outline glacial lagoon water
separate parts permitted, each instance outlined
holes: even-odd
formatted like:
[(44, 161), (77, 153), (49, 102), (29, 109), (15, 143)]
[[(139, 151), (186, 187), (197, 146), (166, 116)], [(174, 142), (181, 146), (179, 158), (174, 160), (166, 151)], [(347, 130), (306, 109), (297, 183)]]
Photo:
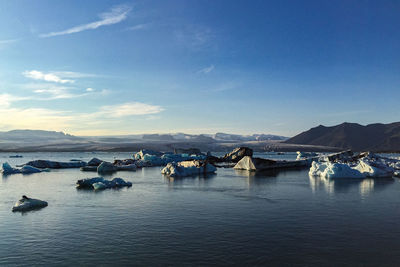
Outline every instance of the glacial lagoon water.
[[(95, 173), (82, 172), (77, 169), (54, 170), (47, 173), (3, 176), (0, 183), (0, 266), (14, 265), (21, 266), (43, 265), (50, 266), (69, 266), (73, 265), (98, 266), (112, 265), (119, 266), (134, 265), (149, 266), (172, 265), (218, 265), (327, 266), (400, 266), (400, 184), (398, 179), (335, 180), (329, 181), (308, 177), (307, 170), (296, 170), (259, 174), (220, 168), (215, 176), (172, 179), (161, 176), (159, 167), (139, 169), (135, 172), (119, 172), (112, 175), (133, 182), (133, 187), (119, 190), (108, 190), (97, 192), (76, 190), (75, 185), (76, 180), (95, 176)], [(24, 158), (9, 159), (10, 153), (0, 153), (0, 162), (8, 161), (12, 165), (24, 163), (32, 159), (51, 159), (65, 161), (72, 159), (89, 160), (92, 156), (107, 160), (131, 157), (132, 153), (22, 153)], [(49, 206), (40, 210), (26, 213), (11, 213), (12, 206), (23, 194), (48, 201)], [(294, 154), (278, 155), (269, 153), (261, 155), (268, 158), (295, 158)]]

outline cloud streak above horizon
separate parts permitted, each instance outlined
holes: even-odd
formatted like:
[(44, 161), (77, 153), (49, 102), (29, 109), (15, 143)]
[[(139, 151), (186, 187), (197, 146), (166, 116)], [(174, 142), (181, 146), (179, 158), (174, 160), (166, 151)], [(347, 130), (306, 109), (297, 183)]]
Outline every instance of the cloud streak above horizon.
[(0, 130), (25, 129), (42, 129), (45, 124), (48, 130), (62, 130), (71, 132), (80, 131), (87, 131), (91, 132), (106, 128), (111, 123), (118, 125), (124, 124), (129, 117), (144, 116), (159, 113), (164, 110), (162, 107), (138, 102), (131, 102), (110, 106), (102, 106), (92, 113), (83, 113), (64, 110), (58, 110), (45, 108), (21, 107), (12, 107), (11, 102), (24, 99), (7, 94), (2, 94), (0, 97), (0, 113), (9, 114), (0, 121)]
[(209, 65), (211, 66), (202, 69), (197, 72), (200, 73), (207, 74), (211, 72), (215, 69), (215, 66), (213, 65)]
[(99, 15), (100, 19), (96, 21), (86, 24), (79, 25), (62, 31), (47, 33), (38, 36), (43, 38), (71, 34), (81, 32), (87, 30), (91, 30), (96, 29), (102, 26), (104, 26), (116, 24), (126, 19), (128, 14), (131, 10), (131, 7), (124, 5), (119, 5), (121, 6), (116, 6), (112, 8), (109, 12), (102, 13)]
[(67, 79), (63, 79), (55, 74), (53, 73), (44, 73), (40, 71), (34, 70), (30, 70), (32, 71), (25, 71), (22, 73), (25, 77), (36, 80), (41, 80), (49, 82), (62, 83), (60, 84), (69, 83), (74, 83), (74, 80)]
[(103, 106), (97, 114), (102, 115), (113, 118), (117, 118), (121, 117), (130, 116), (143, 115), (156, 114), (161, 112), (164, 110), (161, 106), (147, 104), (138, 102), (130, 102), (128, 103), (121, 104), (119, 105)]

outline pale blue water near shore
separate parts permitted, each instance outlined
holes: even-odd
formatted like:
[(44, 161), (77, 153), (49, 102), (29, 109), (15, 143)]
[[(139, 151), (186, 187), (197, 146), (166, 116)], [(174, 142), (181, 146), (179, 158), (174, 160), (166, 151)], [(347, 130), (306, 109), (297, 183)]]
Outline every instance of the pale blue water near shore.
[[(0, 265), (30, 266), (34, 265), (59, 266), (83, 265), (87, 266), (110, 265), (120, 266), (127, 265), (157, 266), (164, 265), (262, 265), (299, 266), (400, 266), (400, 229), (398, 225), (400, 218), (400, 184), (398, 179), (379, 179), (327, 181), (308, 177), (307, 170), (294, 170), (256, 175), (231, 169), (218, 169), (217, 174), (206, 177), (194, 177), (174, 180), (163, 177), (159, 167), (141, 169), (135, 172), (118, 172), (111, 177), (121, 177), (133, 183), (132, 187), (119, 190), (106, 190), (101, 192), (81, 191), (75, 188), (76, 180), (97, 175), (73, 169), (57, 170), (46, 173), (2, 177), (0, 184)], [(51, 159), (60, 160), (100, 158), (107, 160), (130, 157), (131, 153), (21, 153), (25, 158), (9, 159), (10, 153), (0, 153), (0, 162), (7, 161), (13, 165), (27, 162), (32, 159)], [(40, 210), (23, 214), (11, 212), (11, 207), (23, 194), (48, 201), (50, 206)], [(277, 155), (265, 153), (265, 157), (294, 159), (294, 154)]]

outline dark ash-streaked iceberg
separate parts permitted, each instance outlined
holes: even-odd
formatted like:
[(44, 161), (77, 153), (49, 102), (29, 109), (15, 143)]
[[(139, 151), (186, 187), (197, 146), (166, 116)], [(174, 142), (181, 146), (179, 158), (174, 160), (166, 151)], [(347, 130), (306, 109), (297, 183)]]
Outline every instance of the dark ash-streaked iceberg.
[(79, 189), (85, 189), (100, 190), (112, 188), (131, 187), (133, 183), (125, 181), (121, 178), (115, 178), (112, 180), (107, 180), (102, 177), (93, 177), (95, 178), (90, 178), (78, 180), (75, 186)]

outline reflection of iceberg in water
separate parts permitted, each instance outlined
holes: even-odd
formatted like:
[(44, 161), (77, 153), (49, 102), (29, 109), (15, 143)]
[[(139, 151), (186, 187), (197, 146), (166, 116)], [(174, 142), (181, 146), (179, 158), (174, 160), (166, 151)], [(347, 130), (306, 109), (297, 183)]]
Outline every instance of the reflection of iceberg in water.
[(235, 173), (240, 176), (247, 178), (247, 183), (248, 187), (255, 187), (262, 186), (266, 184), (276, 183), (277, 181), (276, 177), (278, 176), (279, 172), (280, 171), (275, 170), (261, 171), (257, 172), (253, 171), (242, 170), (234, 169)]
[(358, 191), (361, 196), (364, 197), (368, 196), (371, 193), (376, 190), (381, 190), (390, 184), (394, 182), (394, 178), (358, 179), (351, 178), (349, 179), (332, 179), (324, 178), (317, 176), (309, 176), (310, 187), (313, 193), (314, 193), (322, 189), (329, 194), (332, 194), (340, 192), (347, 192), (354, 188), (358, 187)]
[(325, 178), (317, 176), (309, 176), (310, 186), (313, 193), (322, 189), (320, 188), (322, 188), (329, 194), (333, 194), (334, 192), (334, 180), (332, 180)]
[(373, 191), (375, 182), (374, 179), (364, 179), (360, 184), (359, 188), (360, 192), (360, 195), (364, 197), (367, 196)]

